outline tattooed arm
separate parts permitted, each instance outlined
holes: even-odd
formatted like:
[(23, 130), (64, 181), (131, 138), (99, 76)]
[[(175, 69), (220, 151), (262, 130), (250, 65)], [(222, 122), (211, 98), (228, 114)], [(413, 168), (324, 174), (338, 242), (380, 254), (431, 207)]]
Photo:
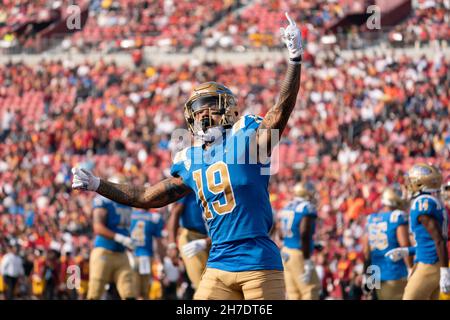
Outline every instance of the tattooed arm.
[(271, 144), (272, 135), (280, 137), (286, 126), (290, 115), (295, 105), (300, 86), (301, 70), (301, 63), (303, 50), (301, 40), (301, 34), (294, 21), (290, 19), (287, 13), (285, 13), (290, 25), (285, 29), (282, 27), (283, 39), (289, 51), (289, 62), (286, 76), (281, 86), (280, 94), (277, 103), (268, 111), (261, 124), (258, 130), (258, 148), (266, 148), (270, 152), (272, 147)]
[(289, 64), (286, 77), (281, 86), (281, 90), (279, 98), (277, 102), (266, 114), (258, 130), (258, 146), (270, 146), (271, 138), (271, 129), (277, 129), (280, 137), (285, 128), (290, 115), (292, 112), (295, 105), (300, 85), (301, 68), (301, 64)]
[(122, 204), (143, 209), (163, 207), (180, 199), (193, 191), (188, 186), (184, 184), (181, 178), (177, 177), (172, 177), (161, 181), (153, 186), (147, 187), (143, 187), (126, 184), (118, 184), (107, 181), (101, 179), (98, 188), (96, 192), (109, 199)]

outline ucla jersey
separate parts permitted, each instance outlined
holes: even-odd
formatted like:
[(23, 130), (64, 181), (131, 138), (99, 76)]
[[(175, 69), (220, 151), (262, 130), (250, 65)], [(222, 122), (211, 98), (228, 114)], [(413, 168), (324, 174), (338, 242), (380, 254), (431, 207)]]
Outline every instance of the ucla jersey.
[[(133, 208), (112, 201), (102, 196), (99, 195), (94, 198), (93, 203), (93, 208), (104, 208), (107, 212), (106, 227), (115, 233), (118, 233), (129, 237), (129, 231), (130, 221), (132, 209)], [(122, 252), (126, 249), (123, 245), (111, 239), (108, 239), (100, 235), (96, 235), (94, 242), (94, 247), (99, 247), (107, 249), (113, 251), (118, 252)]]
[(374, 213), (368, 216), (366, 226), (366, 231), (369, 236), (370, 256), (372, 264), (378, 266), (381, 272), (380, 281), (397, 280), (407, 277), (408, 272), (405, 262), (402, 260), (394, 262), (384, 255), (392, 249), (400, 247), (397, 237), (397, 228), (402, 225), (407, 225), (407, 219), (404, 212), (400, 210), (391, 211), (378, 213)]
[(446, 240), (448, 236), (448, 220), (447, 213), (440, 201), (434, 197), (428, 194), (421, 194), (412, 201), (410, 212), (410, 230), (414, 237), (416, 244), (416, 251), (415, 262), (420, 262), (428, 264), (434, 264), (439, 260), (434, 242), (430, 235), (424, 226), (418, 221), (418, 217), (422, 215), (427, 215), (436, 219), (442, 230), (442, 235)]
[(205, 150), (202, 146), (194, 146), (183, 150), (176, 155), (171, 170), (171, 175), (182, 177), (183, 181), (195, 192), (198, 205), (203, 208), (203, 215), (206, 220), (212, 244), (207, 265), (209, 267), (232, 272), (269, 269), (274, 270), (283, 270), (280, 253), (277, 246), (270, 238), (268, 234), (273, 223), (272, 213), (268, 190), (269, 174), (264, 175), (270, 167), (270, 162), (264, 164), (257, 162), (254, 156), (256, 131), (263, 118), (248, 115), (240, 118), (222, 139), (218, 139)]
[(146, 212), (142, 210), (134, 210), (132, 213), (131, 218), (130, 237), (135, 241), (136, 247), (135, 252), (135, 256), (144, 256), (153, 257), (153, 237), (161, 238), (161, 234), (164, 224), (162, 217), (159, 213), (155, 212)]
[[(300, 226), (302, 219), (306, 216), (317, 217), (317, 212), (315, 206), (310, 202), (300, 197), (296, 197), (284, 208), (280, 212), (279, 217), (281, 225), (281, 229), (283, 236), (283, 245), (288, 248), (293, 249), (302, 249), (301, 238)], [(314, 248), (313, 237), (315, 230), (315, 222), (313, 222), (312, 231), (310, 238), (310, 252), (312, 252)]]
[(177, 202), (183, 204), (184, 208), (180, 218), (180, 225), (185, 228), (206, 235), (207, 233), (205, 222), (203, 218), (203, 213), (201, 207), (197, 203), (195, 194), (191, 193)]

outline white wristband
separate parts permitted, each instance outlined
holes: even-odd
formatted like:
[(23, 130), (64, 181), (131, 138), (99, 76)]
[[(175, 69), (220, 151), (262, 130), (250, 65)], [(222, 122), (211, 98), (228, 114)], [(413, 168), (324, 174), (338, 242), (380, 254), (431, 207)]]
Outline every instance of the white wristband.
[(118, 233), (115, 233), (114, 237), (114, 241), (115, 241), (122, 244), (125, 240), (126, 238), (127, 237), (123, 235)]

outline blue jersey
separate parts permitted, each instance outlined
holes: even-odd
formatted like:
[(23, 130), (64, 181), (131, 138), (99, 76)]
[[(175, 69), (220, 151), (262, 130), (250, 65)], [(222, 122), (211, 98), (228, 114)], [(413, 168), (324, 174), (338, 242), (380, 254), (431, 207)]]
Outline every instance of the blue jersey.
[(424, 226), (418, 221), (418, 217), (422, 215), (427, 215), (436, 219), (442, 231), (442, 235), (446, 240), (448, 236), (448, 219), (446, 210), (440, 201), (434, 197), (428, 194), (421, 194), (412, 201), (410, 212), (410, 230), (414, 237), (416, 244), (416, 251), (415, 262), (420, 262), (428, 264), (434, 264), (439, 260), (434, 242), (430, 235)]
[(144, 256), (153, 257), (153, 237), (160, 238), (164, 223), (162, 216), (156, 212), (147, 212), (140, 210), (133, 210), (131, 217), (131, 221), (130, 234), (136, 245), (135, 256)]
[[(129, 230), (132, 208), (115, 202), (99, 195), (94, 198), (93, 203), (93, 208), (102, 208), (107, 211), (106, 222), (106, 227), (115, 233), (118, 233), (129, 237)], [(94, 242), (94, 247), (99, 247), (107, 249), (116, 252), (125, 252), (125, 247), (121, 244), (111, 239), (108, 239), (102, 236), (96, 235)]]
[(317, 211), (314, 205), (310, 202), (302, 198), (298, 197), (292, 200), (286, 207), (281, 210), (279, 215), (284, 246), (291, 249), (302, 249), (300, 225), (302, 220), (306, 215), (314, 218), (314, 220), (310, 237), (310, 252), (312, 252), (314, 248), (313, 235), (315, 231), (315, 218), (317, 218)]
[(182, 177), (184, 183), (190, 187), (195, 192), (198, 205), (202, 207), (212, 242), (207, 267), (233, 272), (256, 270), (283, 270), (280, 252), (277, 246), (268, 236), (273, 223), (272, 210), (269, 199), (268, 187), (270, 163), (259, 163), (254, 156), (256, 131), (262, 118), (249, 115), (240, 118), (222, 139), (218, 139), (205, 150), (202, 146), (194, 146), (183, 150), (176, 155), (171, 170), (171, 175)]
[(205, 221), (203, 217), (203, 212), (201, 208), (197, 203), (195, 194), (191, 193), (177, 202), (181, 203), (184, 207), (184, 208), (180, 218), (180, 225), (187, 229), (192, 230), (205, 235), (207, 234), (206, 226), (205, 225)]
[(402, 225), (407, 225), (407, 219), (405, 213), (400, 210), (391, 211), (378, 213), (374, 213), (368, 216), (366, 226), (366, 231), (369, 236), (369, 243), (371, 264), (379, 267), (381, 272), (380, 281), (397, 280), (407, 277), (408, 274), (406, 265), (403, 259), (394, 263), (390, 258), (384, 256), (388, 251), (399, 247), (397, 236), (397, 228)]

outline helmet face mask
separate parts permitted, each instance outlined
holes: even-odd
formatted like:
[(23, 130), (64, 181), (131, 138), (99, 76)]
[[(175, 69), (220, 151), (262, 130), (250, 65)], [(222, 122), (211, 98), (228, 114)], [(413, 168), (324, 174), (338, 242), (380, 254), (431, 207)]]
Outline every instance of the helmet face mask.
[[(184, 114), (189, 130), (196, 136), (208, 136), (212, 128), (216, 128), (214, 130), (213, 136), (218, 134), (225, 128), (231, 127), (236, 121), (239, 115), (236, 106), (236, 99), (233, 93), (226, 87), (215, 82), (208, 82), (199, 85), (194, 89), (192, 94), (186, 103), (184, 109)], [(208, 115), (200, 117), (197, 115), (205, 110), (208, 110)]]

